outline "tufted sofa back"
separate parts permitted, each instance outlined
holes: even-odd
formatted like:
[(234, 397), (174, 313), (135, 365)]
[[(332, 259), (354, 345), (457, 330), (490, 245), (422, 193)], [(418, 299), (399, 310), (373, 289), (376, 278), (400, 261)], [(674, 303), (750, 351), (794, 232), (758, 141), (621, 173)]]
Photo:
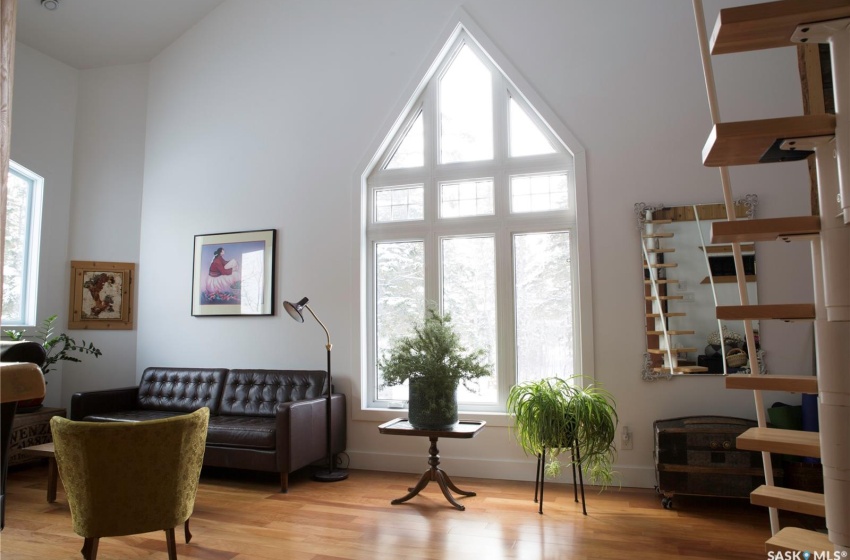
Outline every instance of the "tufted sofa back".
[(322, 371), (234, 369), (227, 371), (219, 413), (225, 415), (274, 416), (277, 403), (319, 398), (323, 393), (326, 372)]
[(175, 412), (192, 412), (202, 407), (208, 407), (213, 415), (218, 413), (227, 369), (183, 368), (152, 368), (145, 369), (139, 387), (137, 399), (139, 409)]

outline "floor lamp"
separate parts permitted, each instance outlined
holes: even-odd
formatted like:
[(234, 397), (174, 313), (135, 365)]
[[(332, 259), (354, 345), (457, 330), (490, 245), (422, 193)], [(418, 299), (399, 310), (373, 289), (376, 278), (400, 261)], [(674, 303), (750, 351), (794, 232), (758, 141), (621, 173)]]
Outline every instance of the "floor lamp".
[(344, 480), (348, 478), (347, 470), (334, 470), (334, 457), (332, 449), (332, 400), (331, 350), (332, 346), (328, 330), (308, 305), (309, 299), (305, 297), (294, 304), (284, 300), (284, 308), (293, 319), (300, 323), (304, 322), (302, 311), (306, 308), (323, 329), (327, 337), (327, 383), (326, 438), (328, 457), (328, 464), (326, 469), (321, 469), (313, 473), (314, 480), (324, 482), (334, 482)]

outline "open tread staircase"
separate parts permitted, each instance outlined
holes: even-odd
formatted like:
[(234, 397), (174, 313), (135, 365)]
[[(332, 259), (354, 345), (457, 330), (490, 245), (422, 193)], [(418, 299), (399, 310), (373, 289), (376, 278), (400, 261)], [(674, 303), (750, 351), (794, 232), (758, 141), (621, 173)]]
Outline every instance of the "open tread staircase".
[[(835, 218), (843, 219), (843, 227), (849, 227), (846, 186), (848, 133), (847, 49), (850, 44), (850, 0), (778, 0), (720, 10), (708, 47), (704, 32), (701, 0), (694, 2), (708, 96), (714, 125), (702, 150), (703, 163), (710, 168), (801, 160), (813, 154), (817, 170), (817, 198), (822, 218), (811, 216), (718, 222), (712, 226), (711, 243), (748, 243), (792, 239), (812, 241), (816, 305), (801, 304), (716, 307), (718, 320), (815, 320), (815, 338), (818, 357), (817, 376), (781, 375), (727, 375), (726, 388), (754, 390), (761, 427), (765, 425), (761, 391), (772, 390), (813, 394), (820, 391), (821, 433), (760, 427), (749, 429), (737, 438), (737, 449), (821, 458), (821, 439), (824, 443), (824, 483), (834, 491), (826, 495), (774, 486), (771, 480), (751, 493), (751, 503), (769, 507), (773, 536), (764, 544), (767, 552), (792, 553), (794, 557), (808, 557), (804, 550), (824, 558), (845, 557), (836, 552), (848, 550), (847, 480), (834, 474), (837, 465), (846, 469), (847, 409), (836, 401), (847, 397), (846, 386), (839, 379), (847, 374), (843, 337), (846, 331), (830, 325), (834, 322), (824, 303), (823, 278), (834, 278), (846, 263), (846, 254), (835, 251)], [(725, 123), (719, 121), (709, 52), (714, 55), (784, 47), (808, 42), (830, 44), (835, 114), (818, 113), (788, 117)], [(778, 509), (824, 517), (830, 534), (790, 527), (779, 529)], [(731, 205), (731, 189), (725, 168), (722, 174), (725, 203)], [(805, 92), (814, 91), (804, 82), (819, 78), (819, 68), (813, 75), (800, 71)], [(839, 288), (848, 290), (845, 276)]]

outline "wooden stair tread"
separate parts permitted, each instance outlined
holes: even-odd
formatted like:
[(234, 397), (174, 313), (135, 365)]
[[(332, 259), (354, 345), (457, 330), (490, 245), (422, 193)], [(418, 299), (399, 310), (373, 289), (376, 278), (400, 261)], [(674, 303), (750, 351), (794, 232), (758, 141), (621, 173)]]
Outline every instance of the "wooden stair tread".
[(777, 239), (798, 236), (818, 235), (820, 231), (820, 219), (816, 216), (799, 216), (793, 217), (724, 221), (718, 221), (711, 224), (711, 238), (713, 243), (737, 242), (746, 241), (750, 242), (759, 241), (773, 241)]
[(716, 306), (716, 318), (723, 320), (781, 320), (786, 321), (815, 320), (815, 308), (813, 304), (764, 304), (766, 305), (728, 306)]
[[(673, 354), (696, 352), (698, 348), (671, 348), (670, 351)], [(651, 348), (646, 351), (652, 354), (657, 354), (662, 355), (667, 354), (667, 349)]]
[(654, 249), (647, 249), (647, 253), (669, 253), (674, 252), (677, 250), (674, 248), (656, 248)]
[[(657, 269), (664, 268), (675, 268), (678, 266), (677, 263), (656, 263), (649, 265), (649, 268)], [(644, 264), (644, 268), (648, 268), (646, 264)]]
[(733, 389), (758, 390), (768, 390), (816, 394), (818, 390), (817, 376), (762, 375), (734, 374), (726, 376), (726, 389)]
[(836, 548), (829, 540), (826, 534), (794, 527), (786, 527), (777, 532), (774, 536), (767, 540), (765, 544), (765, 552), (797, 552), (801, 551), (818, 552), (831, 552)]
[[(695, 334), (695, 330), (670, 330), (666, 331), (669, 336), (684, 335), (691, 335)], [(647, 334), (652, 335), (663, 335), (665, 331), (658, 331), (652, 330), (654, 331), (648, 331)]]
[(844, 0), (798, 0), (794, 1), (771, 2), (725, 9), (721, 9), (710, 39), (711, 54), (723, 54), (773, 48), (794, 45), (790, 39), (797, 26), (801, 24), (825, 21), (850, 17), (850, 5)]
[(672, 223), (673, 219), (655, 219), (653, 220), (647, 220), (643, 223), (652, 224), (668, 224)]
[[(714, 276), (711, 280), (707, 275), (700, 283), (701, 285), (710, 284), (712, 281), (716, 284), (737, 283), (737, 276)], [(756, 282), (758, 276), (754, 275), (745, 275), (745, 282)]]
[[(706, 247), (700, 246), (700, 249), (709, 254), (727, 254), (731, 255), (733, 252), (732, 244), (719, 244), (717, 245), (711, 245)], [(740, 245), (740, 250), (744, 253), (751, 253), (755, 251), (755, 245), (751, 243)]]
[[(673, 373), (682, 373), (686, 374), (693, 373), (701, 373), (708, 372), (708, 368), (701, 366), (678, 366), (673, 368)], [(670, 368), (658, 367), (659, 368), (653, 368), (654, 373), (670, 373)]]
[[(678, 284), (679, 281), (676, 279), (658, 279), (654, 281), (659, 284)], [(649, 284), (653, 281), (649, 280), (644, 280), (644, 284)]]
[(755, 489), (750, 495), (750, 500), (752, 504), (780, 509), (786, 511), (791, 511), (825, 518), (825, 511), (824, 494), (774, 486), (762, 485)]
[(736, 438), (736, 445), (739, 450), (762, 451), (818, 458), (820, 457), (820, 445), (818, 432), (812, 432), (797, 430), (791, 430), (755, 427), (747, 430)]
[[(681, 317), (686, 316), (686, 313), (682, 312), (671, 312), (663, 314), (666, 317)], [(662, 316), (657, 313), (647, 313), (646, 316), (648, 318), (659, 318)]]
[[(763, 163), (765, 156), (778, 140), (835, 135), (835, 116), (830, 114), (809, 115), (737, 122), (718, 123), (714, 126), (702, 151), (703, 164), (710, 167), (744, 165)], [(784, 152), (781, 157), (791, 160), (805, 158), (810, 152), (801, 150), (797, 158), (793, 152)], [(769, 161), (781, 161), (774, 158)]]
[(642, 234), (642, 239), (661, 238), (670, 238), (674, 236), (674, 232), (659, 232), (655, 233), (648, 233)]

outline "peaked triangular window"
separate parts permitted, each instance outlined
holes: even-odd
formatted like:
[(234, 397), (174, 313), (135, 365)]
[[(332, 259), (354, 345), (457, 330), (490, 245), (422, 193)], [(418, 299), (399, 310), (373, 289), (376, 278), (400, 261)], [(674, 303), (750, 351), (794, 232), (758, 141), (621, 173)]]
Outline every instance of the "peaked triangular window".
[(406, 133), (403, 139), (385, 168), (388, 169), (396, 169), (420, 167), (424, 165), (424, 143), (423, 120), (422, 113), (420, 112)]
[(514, 157), (549, 154), (557, 152), (545, 135), (513, 98), (510, 98), (509, 105), (510, 155)]
[(445, 163), (488, 160), (493, 159), (493, 111), (492, 74), (468, 45), (464, 44), (448, 67), (440, 81), (439, 96), (440, 120), (440, 162)]

